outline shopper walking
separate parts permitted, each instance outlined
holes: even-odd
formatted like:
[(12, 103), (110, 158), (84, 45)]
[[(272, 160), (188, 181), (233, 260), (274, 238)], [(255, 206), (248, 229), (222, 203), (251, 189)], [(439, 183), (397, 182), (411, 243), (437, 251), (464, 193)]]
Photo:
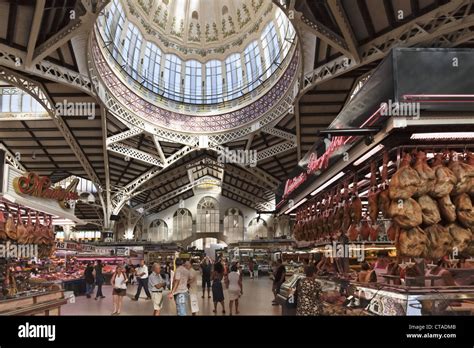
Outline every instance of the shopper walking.
[(87, 298), (91, 298), (91, 296), (94, 290), (95, 277), (94, 276), (94, 268), (91, 262), (88, 262), (86, 268), (84, 272), (84, 276), (86, 285), (86, 296)]
[(102, 287), (105, 281), (105, 279), (103, 273), (103, 266), (101, 260), (97, 260), (96, 262), (96, 266), (94, 267), (95, 275), (95, 281), (97, 286), (97, 290), (95, 300), (99, 298), (103, 299), (105, 297), (102, 292)]
[(217, 313), (217, 304), (221, 302), (222, 308), (222, 313), (225, 314), (224, 295), (223, 290), (222, 281), (224, 277), (224, 266), (219, 262), (214, 265), (214, 270), (212, 276), (212, 292), (213, 296), (214, 308), (213, 313)]
[(123, 298), (126, 294), (127, 284), (127, 278), (125, 273), (122, 267), (119, 264), (116, 268), (111, 280), (111, 283), (113, 287), (113, 311), (112, 315), (118, 315), (121, 313)]
[(166, 282), (163, 278), (161, 274), (161, 265), (158, 263), (154, 263), (152, 267), (152, 272), (148, 278), (148, 287), (151, 293), (152, 302), (153, 302), (154, 311), (153, 316), (159, 316), (163, 305), (163, 291), (166, 286)]
[(204, 298), (205, 294), (206, 287), (207, 289), (208, 298), (211, 298), (210, 293), (211, 285), (212, 265), (210, 261), (209, 257), (206, 256), (201, 263), (202, 281), (202, 298)]
[(198, 272), (194, 269), (194, 265), (196, 265), (197, 261), (193, 259), (189, 265), (190, 278), (189, 285), (189, 295), (191, 311), (192, 315), (194, 316), (199, 312), (198, 295), (198, 285), (197, 287)]
[(254, 269), (253, 274), (254, 272), (254, 278), (257, 278), (258, 280), (258, 276), (259, 266), (258, 264), (255, 260), (254, 263)]
[(305, 272), (305, 278), (298, 280), (296, 288), (296, 300), (297, 304), (296, 313), (297, 316), (312, 316), (321, 315), (323, 312), (323, 308), (321, 298), (321, 287), (319, 283), (315, 278), (316, 272), (316, 268), (311, 265), (306, 267)]
[(177, 314), (179, 316), (186, 316), (189, 298), (188, 288), (188, 284), (190, 280), (189, 261), (184, 264), (183, 260), (177, 259), (176, 262), (177, 268), (175, 272), (173, 281), (172, 290), (169, 295), (170, 300), (174, 298), (176, 304)]
[(278, 292), (279, 293), (281, 285), (284, 283), (285, 279), (286, 270), (284, 265), (282, 264), (282, 260), (278, 258), (276, 266), (276, 270), (274, 274), (273, 286), (272, 288), (274, 295), (274, 299), (272, 303), (272, 305), (278, 305), (277, 300), (276, 302), (277, 296)]
[(125, 270), (126, 274), (128, 281), (127, 279), (127, 284), (132, 284), (133, 280), (134, 271), (135, 271), (134, 267), (130, 258), (129, 261), (127, 265), (125, 266)]
[(238, 272), (237, 263), (231, 267), (231, 271), (228, 276), (226, 280), (226, 286), (228, 290), (229, 296), (229, 312), (232, 316), (232, 309), (235, 302), (235, 314), (239, 314), (239, 299), (243, 292), (242, 276)]
[(250, 259), (248, 266), (250, 277), (250, 279), (254, 279), (254, 263), (252, 259)]
[(145, 264), (145, 263), (144, 259), (140, 261), (140, 265), (141, 266), (136, 269), (136, 275), (138, 282), (138, 286), (136, 294), (133, 300), (138, 301), (142, 288), (143, 288), (147, 296), (147, 300), (151, 299), (151, 295), (148, 288), (148, 268)]

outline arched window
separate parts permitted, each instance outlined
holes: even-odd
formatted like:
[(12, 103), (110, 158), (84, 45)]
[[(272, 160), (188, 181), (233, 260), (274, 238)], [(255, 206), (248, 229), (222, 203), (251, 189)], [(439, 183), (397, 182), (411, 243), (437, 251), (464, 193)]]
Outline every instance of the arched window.
[(259, 47), (256, 41), (254, 41), (247, 46), (244, 52), (245, 61), (249, 91), (253, 90), (261, 84), (260, 79), (263, 72), (262, 69), (262, 65)]
[(127, 32), (124, 44), (123, 53), (124, 51), (123, 57), (126, 61), (122, 63), (127, 65), (126, 66), (127, 71), (135, 80), (138, 76), (138, 67), (140, 59), (140, 53), (142, 40), (142, 36), (138, 28), (133, 25), (134, 24), (129, 23)]
[(203, 197), (199, 202), (197, 208), (196, 231), (197, 233), (214, 232), (219, 232), (219, 205), (217, 200), (211, 197)]
[(122, 46), (120, 41), (121, 37), (125, 24), (125, 17), (123, 9), (121, 5), (118, 0), (114, 0), (112, 4), (109, 12), (107, 12), (105, 24), (105, 30), (106, 38), (114, 43), (113, 46), (112, 56), (116, 59), (120, 56)]
[(198, 12), (197, 11), (193, 11), (192, 14), (192, 19), (194, 19), (198, 20), (199, 18)]
[(223, 6), (222, 11), (222, 15), (224, 15), (228, 14), (229, 11), (227, 6)]
[(243, 75), (241, 59), (241, 55), (236, 53), (231, 55), (226, 59), (225, 63), (227, 78), (227, 91), (226, 100), (231, 100), (235, 98), (240, 97), (243, 93), (242, 94), (243, 80)]
[(181, 79), (181, 66), (182, 62), (180, 58), (176, 55), (168, 54), (166, 56), (164, 74), (163, 79), (163, 83), (166, 91), (164, 94), (165, 97), (173, 100), (180, 101)]
[(291, 42), (296, 34), (292, 25), (286, 16), (282, 11), (278, 9), (277, 12), (277, 24), (282, 44), (282, 50), (281, 55), (286, 56), (291, 46)]
[(281, 62), (280, 52), (279, 47), (279, 43), (276, 29), (272, 21), (265, 28), (261, 37), (262, 44), (264, 53), (264, 58), (267, 77), (270, 77), (271, 75), (276, 69)]
[(185, 69), (185, 97), (184, 102), (191, 103), (199, 103), (202, 99), (202, 64), (195, 60), (191, 60), (186, 62)]
[(158, 46), (147, 41), (143, 65), (142, 69), (142, 73), (146, 78), (144, 82), (145, 87), (151, 90), (156, 93), (160, 92), (159, 91), (160, 72), (161, 56), (161, 51)]
[(226, 211), (223, 223), (224, 223), (224, 235), (227, 236), (227, 242), (230, 243), (237, 242), (243, 240), (244, 232), (244, 221), (242, 212), (236, 208), (231, 208)]
[(169, 241), (168, 228), (166, 222), (160, 219), (157, 219), (152, 222), (148, 230), (148, 241), (155, 242)]
[(176, 241), (180, 241), (186, 239), (192, 235), (192, 215), (189, 210), (184, 208), (180, 208), (174, 213), (173, 220), (173, 234), (171, 239)]
[(206, 96), (207, 96), (206, 100), (209, 104), (222, 102), (223, 85), (222, 84), (222, 63), (217, 60), (212, 60), (206, 63)]
[(247, 229), (246, 240), (253, 240), (261, 238), (266, 238), (268, 235), (268, 230), (266, 222), (261, 218), (255, 218), (250, 221), (250, 222)]

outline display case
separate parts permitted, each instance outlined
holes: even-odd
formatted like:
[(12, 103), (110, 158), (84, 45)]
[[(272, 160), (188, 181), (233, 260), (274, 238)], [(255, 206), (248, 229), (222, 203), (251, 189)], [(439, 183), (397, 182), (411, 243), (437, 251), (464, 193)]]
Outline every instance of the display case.
[[(326, 315), (382, 315), (386, 316), (449, 315), (474, 315), (474, 286), (466, 286), (420, 287), (396, 285), (377, 283), (364, 284), (355, 282), (351, 280), (332, 277), (318, 277), (317, 280), (320, 284), (322, 289), (322, 298)], [(292, 288), (296, 286), (297, 280), (305, 276), (301, 274), (295, 274), (283, 284), (277, 297), (277, 302), (284, 306)], [(284, 310), (284, 315), (289, 313)]]

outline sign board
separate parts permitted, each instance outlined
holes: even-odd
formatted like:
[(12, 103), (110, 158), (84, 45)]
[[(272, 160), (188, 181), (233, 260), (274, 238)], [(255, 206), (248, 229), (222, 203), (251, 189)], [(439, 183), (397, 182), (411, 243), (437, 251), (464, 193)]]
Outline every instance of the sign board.
[[(7, 200), (44, 213), (65, 219), (71, 220), (77, 224), (86, 224), (74, 215), (74, 209), (63, 203), (63, 199), (76, 197), (72, 194), (68, 194), (58, 189), (51, 189), (47, 180), (41, 182), (46, 186), (39, 188), (30, 188), (23, 186), (29, 182), (29, 185), (33, 185), (38, 184), (34, 181), (27, 181), (27, 178), (22, 171), (10, 165), (4, 165), (3, 186), (2, 194)], [(19, 184), (23, 189), (19, 188), (15, 189)], [(33, 191), (33, 194), (28, 193)], [(54, 196), (60, 199), (53, 198)]]
[(115, 251), (115, 255), (118, 256), (130, 256), (130, 248), (128, 247), (117, 247)]

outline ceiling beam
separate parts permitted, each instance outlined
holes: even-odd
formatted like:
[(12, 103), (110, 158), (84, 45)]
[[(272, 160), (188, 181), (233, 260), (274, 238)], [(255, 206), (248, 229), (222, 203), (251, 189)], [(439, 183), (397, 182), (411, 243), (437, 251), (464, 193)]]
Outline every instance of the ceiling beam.
[(29, 37), (28, 41), (26, 59), (25, 63), (27, 67), (31, 65), (38, 37), (40, 31), (41, 23), (43, 19), (43, 12), (44, 14), (46, 0), (37, 0), (35, 5), (35, 9)]
[(457, 12), (463, 7), (472, 5), (472, 0), (453, 0), (415, 19), (400, 26), (386, 34), (382, 35), (358, 48), (362, 59), (360, 63), (346, 57), (340, 57), (304, 75), (304, 85), (300, 93), (303, 94), (312, 89), (316, 86), (341, 75), (383, 58), (387, 55), (392, 48), (401, 46), (406, 47), (410, 47), (459, 30), (472, 26), (474, 19), (474, 15), (457, 16)]
[(356, 62), (360, 62), (360, 56), (358, 50), (358, 45), (357, 40), (353, 31), (345, 10), (341, 1), (342, 0), (328, 0), (329, 8), (335, 19), (337, 24), (340, 29), (343, 36), (346, 42), (352, 57)]

